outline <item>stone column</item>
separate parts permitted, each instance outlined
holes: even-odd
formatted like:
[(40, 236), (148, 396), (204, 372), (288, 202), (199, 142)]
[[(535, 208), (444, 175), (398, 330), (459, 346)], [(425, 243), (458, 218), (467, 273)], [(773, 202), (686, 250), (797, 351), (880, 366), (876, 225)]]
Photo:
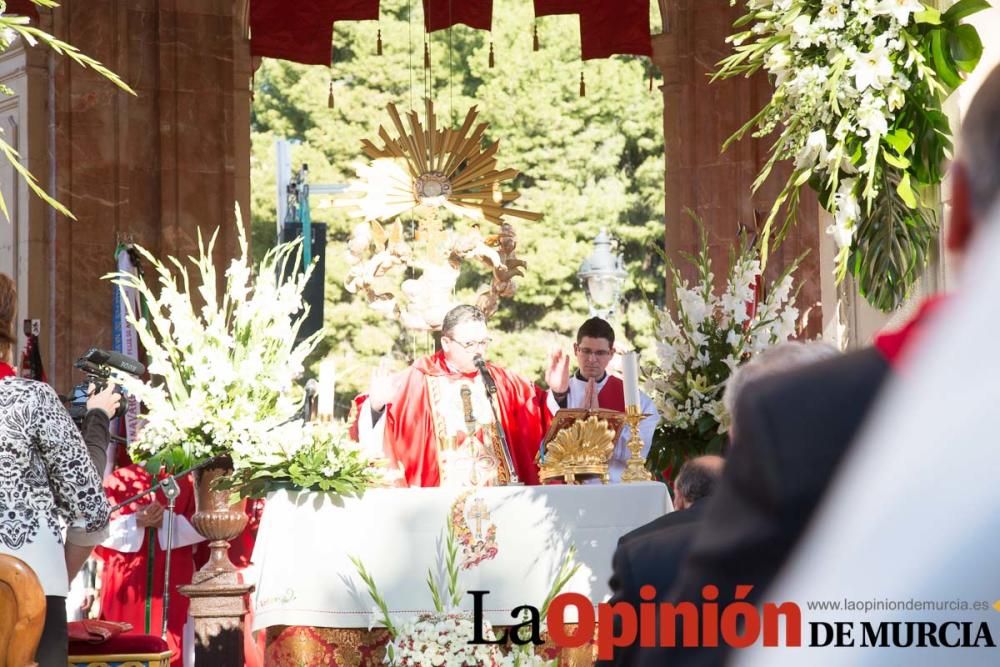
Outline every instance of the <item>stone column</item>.
[[(654, 37), (654, 62), (663, 74), (666, 219), (665, 249), (669, 257), (683, 267), (682, 274), (693, 280), (695, 275), (680, 258), (680, 252), (695, 252), (698, 247), (697, 228), (685, 211), (689, 208), (706, 223), (716, 280), (724, 281), (729, 252), (737, 238), (738, 224), (753, 229), (756, 221), (763, 225), (772, 203), (790, 172), (790, 165), (779, 165), (756, 195), (751, 193), (751, 185), (765, 161), (771, 141), (746, 138), (722, 152), (722, 143), (765, 104), (772, 90), (764, 75), (709, 83), (709, 75), (720, 60), (731, 52), (725, 41), (742, 9), (730, 6), (729, 0), (667, 0), (664, 33)], [(819, 333), (822, 317), (819, 280), (820, 267), (818, 205), (811, 191), (803, 190), (798, 223), (769, 261), (766, 278), (773, 278), (797, 256), (810, 249), (797, 274), (797, 284), (802, 286), (797, 303), (802, 312), (813, 306), (807, 331), (810, 336)]]
[(91, 0), (85, 3), (66, 3), (41, 18), (54, 33), (110, 67), (136, 90), (136, 96), (123, 93), (98, 75), (59, 57), (52, 60), (54, 181), (56, 195), (79, 218), (74, 222), (58, 217), (51, 224), (49, 269), (54, 277), (52, 320), (55, 324), (54, 358), (45, 358), (51, 379), (62, 392), (74, 383), (72, 363), (90, 345), (111, 347), (113, 287), (99, 278), (114, 268), (112, 255), (118, 238), (132, 239), (160, 257), (189, 255), (195, 250), (199, 229), (206, 238), (219, 228), (216, 263), (223, 266), (237, 250), (234, 204), (249, 212), (249, 135), (250, 73), (245, 0)]
[(195, 667), (242, 667), (244, 663), (244, 618), (247, 612), (246, 596), (254, 587), (242, 583), (239, 573), (233, 572), (196, 572), (191, 585), (180, 587), (179, 592), (190, 599), (189, 613), (194, 621), (195, 641)]

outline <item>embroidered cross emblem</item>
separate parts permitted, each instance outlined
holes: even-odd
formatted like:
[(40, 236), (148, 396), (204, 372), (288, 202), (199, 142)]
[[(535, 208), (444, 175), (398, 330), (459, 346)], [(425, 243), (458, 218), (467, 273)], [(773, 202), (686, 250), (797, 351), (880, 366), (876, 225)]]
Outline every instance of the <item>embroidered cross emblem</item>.
[(476, 531), (477, 535), (482, 535), (482, 520), (489, 520), (490, 515), (482, 498), (477, 497), (473, 503), (469, 513), (470, 518), (474, 519), (476, 523)]

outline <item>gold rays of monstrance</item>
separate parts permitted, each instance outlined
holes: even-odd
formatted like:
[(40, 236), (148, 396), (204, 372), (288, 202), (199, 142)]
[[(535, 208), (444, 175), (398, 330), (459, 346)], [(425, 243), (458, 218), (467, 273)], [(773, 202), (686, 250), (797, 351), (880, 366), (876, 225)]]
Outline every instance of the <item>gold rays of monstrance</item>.
[[(439, 329), (443, 316), (453, 304), (453, 293), (463, 260), (481, 260), (492, 272), (490, 285), (480, 289), (476, 303), (488, 316), (497, 310), (499, 299), (514, 295), (514, 277), (522, 275), (525, 262), (515, 257), (516, 235), (506, 216), (538, 221), (541, 214), (506, 206), (520, 197), (518, 191), (504, 191), (502, 184), (518, 176), (514, 168), (497, 169), (498, 141), (483, 147), (483, 139), (488, 123), (477, 123), (478, 111), (472, 106), (459, 129), (440, 129), (431, 100), (425, 101), (425, 127), (414, 110), (406, 113), (406, 125), (393, 103), (387, 107), (395, 137), (382, 125), (378, 131), (381, 146), (365, 139), (361, 146), (370, 163), (356, 165), (358, 179), (351, 185), (351, 196), (338, 204), (351, 207), (365, 221), (355, 226), (348, 248), (352, 266), (345, 285), (350, 292), (362, 292), (370, 304), (384, 314), (399, 318), (406, 328), (428, 330)], [(442, 209), (466, 224), (445, 227)], [(398, 217), (410, 212), (412, 220), (408, 226)], [(399, 281), (406, 274), (420, 272), (420, 276)]]

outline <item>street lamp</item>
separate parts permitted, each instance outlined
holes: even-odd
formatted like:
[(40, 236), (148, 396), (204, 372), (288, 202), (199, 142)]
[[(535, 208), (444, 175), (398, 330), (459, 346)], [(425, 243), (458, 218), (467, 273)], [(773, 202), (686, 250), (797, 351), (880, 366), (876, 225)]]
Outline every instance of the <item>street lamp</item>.
[(618, 306), (622, 289), (627, 275), (622, 256), (612, 252), (612, 240), (603, 228), (595, 239), (593, 252), (583, 261), (577, 275), (584, 289), (589, 307), (590, 315), (610, 319)]

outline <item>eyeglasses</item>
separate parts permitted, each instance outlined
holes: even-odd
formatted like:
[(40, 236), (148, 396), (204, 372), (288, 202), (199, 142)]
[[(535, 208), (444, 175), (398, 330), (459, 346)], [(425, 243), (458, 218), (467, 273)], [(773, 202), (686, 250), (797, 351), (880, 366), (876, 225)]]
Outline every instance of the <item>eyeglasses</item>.
[(448, 338), (456, 344), (468, 351), (478, 348), (486, 348), (492, 341), (491, 337), (482, 340), (462, 342), (452, 338)]
[(584, 357), (594, 357), (598, 359), (603, 359), (607, 358), (612, 354), (612, 350), (592, 350), (588, 348), (583, 348), (577, 347), (577, 353)]

